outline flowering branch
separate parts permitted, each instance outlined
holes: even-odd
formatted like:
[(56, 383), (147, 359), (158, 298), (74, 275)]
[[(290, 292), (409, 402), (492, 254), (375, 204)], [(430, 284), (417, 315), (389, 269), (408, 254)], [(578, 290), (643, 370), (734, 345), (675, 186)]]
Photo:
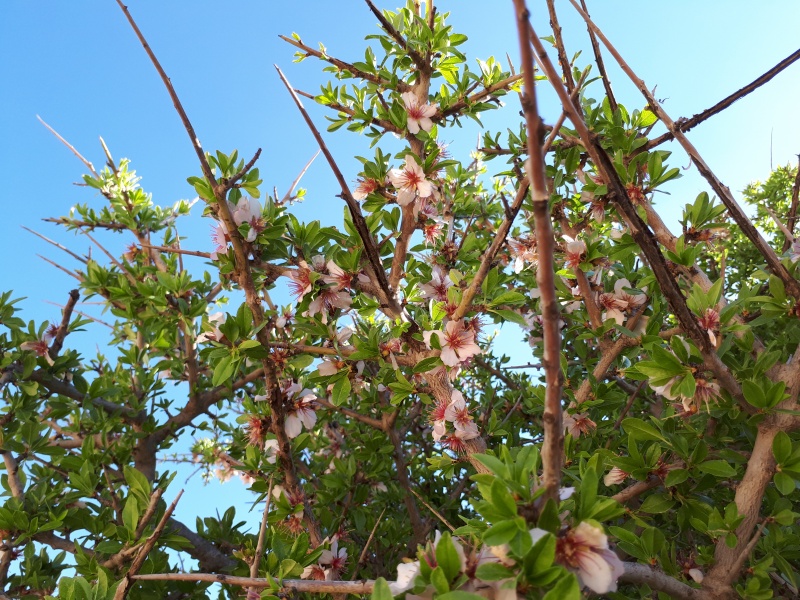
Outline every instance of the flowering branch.
[[(309, 55), (325, 61), (335, 66), (342, 71), (345, 71), (356, 77), (377, 85), (379, 88), (390, 89), (393, 87), (392, 82), (387, 81), (376, 75), (358, 69), (353, 65), (344, 61), (331, 57), (304, 44), (300, 41), (279, 34), (279, 38)], [(397, 90), (403, 92), (408, 90), (412, 87), (403, 82), (397, 82)]]

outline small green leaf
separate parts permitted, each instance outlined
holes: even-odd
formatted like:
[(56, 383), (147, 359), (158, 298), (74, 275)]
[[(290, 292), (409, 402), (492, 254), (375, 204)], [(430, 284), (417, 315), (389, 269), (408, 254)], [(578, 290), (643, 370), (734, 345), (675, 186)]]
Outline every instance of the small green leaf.
[(580, 586), (575, 575), (569, 572), (564, 578), (560, 579), (556, 585), (544, 596), (543, 600), (581, 600)]
[(374, 583), (371, 596), (371, 600), (393, 600), (393, 596), (391, 591), (387, 582), (383, 577), (379, 577)]
[(729, 478), (736, 475), (736, 471), (726, 460), (712, 460), (701, 463), (698, 467), (700, 471), (719, 477)]
[(792, 443), (790, 437), (784, 432), (780, 430), (773, 441), (772, 448), (777, 463), (781, 464), (787, 462), (791, 455), (792, 451)]
[(516, 522), (510, 520), (506, 521), (501, 521), (495, 524), (485, 531), (482, 537), (485, 545), (492, 546), (499, 546), (509, 542), (517, 534), (518, 528)]
[(671, 498), (668, 494), (661, 493), (648, 496), (642, 504), (640, 508), (641, 511), (650, 514), (659, 514), (669, 511), (675, 504), (675, 500)]
[(442, 534), (436, 548), (436, 558), (438, 565), (443, 571), (449, 582), (451, 581), (461, 572), (461, 561), (449, 531)]

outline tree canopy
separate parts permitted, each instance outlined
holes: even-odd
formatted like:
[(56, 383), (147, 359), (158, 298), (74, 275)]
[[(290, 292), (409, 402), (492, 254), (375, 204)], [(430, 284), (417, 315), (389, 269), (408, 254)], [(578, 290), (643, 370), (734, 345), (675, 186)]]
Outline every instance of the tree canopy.
[[(198, 171), (186, 176), (200, 201), (158, 207), (127, 159), (115, 160), (107, 147), (102, 170), (84, 158), (86, 189), (103, 200), (102, 208), (78, 205), (54, 223), (89, 235), (99, 252), (85, 256), (64, 247), (77, 288), (70, 292), (59, 323), (25, 321), (11, 290), (0, 296), (2, 506), (0, 510), (0, 589), (11, 598), (276, 598), (291, 594), (345, 594), (452, 600), (539, 598), (767, 598), (797, 595), (800, 355), (797, 217), (800, 175), (796, 166), (780, 167), (737, 199), (706, 163), (686, 133), (798, 60), (798, 52), (743, 89), (690, 119), (672, 118), (577, 3), (593, 41), (594, 57), (569, 57), (551, 0), (549, 32), (531, 22), (524, 0), (514, 0), (521, 64), (507, 66), (490, 57), (470, 67), (467, 38), (448, 26), (448, 14), (412, 0), (398, 10), (381, 10), (366, 0), (378, 23), (361, 57), (337, 57), (295, 34), (284, 38), (299, 60), (318, 60), (330, 76), (317, 95), (295, 90), (280, 68), (278, 74), (339, 184), (343, 218), (336, 227), (296, 218), (302, 173), (280, 198), (262, 181), (260, 152), (205, 151), (167, 75), (125, 5), (119, 5), (165, 84), (198, 158)], [(231, 510), (184, 524), (171, 515), (182, 494), (168, 458), (178, 448), (210, 476), (242, 478), (264, 515), (259, 531), (247, 530)], [(685, 205), (678, 232), (667, 226), (656, 195), (681, 174), (665, 144), (680, 144), (712, 189)], [(521, 108), (522, 119), (514, 130), (482, 131), (476, 148), (447, 147), (448, 128), (481, 125), (482, 112)], [(367, 141), (359, 173), (344, 172), (324, 140), (349, 133)], [(626, 108), (614, 96), (602, 61), (617, 61), (644, 97)], [(516, 369), (491, 333), (502, 326), (530, 342), (531, 365)], [(201, 213), (213, 226), (212, 242), (182, 237), (181, 223)], [(553, 124), (541, 121), (536, 95), (554, 90), (564, 111)], [(88, 336), (111, 349), (91, 357), (70, 348), (77, 336)], [(309, 99), (329, 109), (327, 132), (321, 131), (302, 104)], [(76, 311), (79, 300), (100, 301), (105, 321)], [(107, 250), (105, 240), (122, 234), (131, 244), (120, 256)], [(274, 300), (289, 289), (288, 305)]]

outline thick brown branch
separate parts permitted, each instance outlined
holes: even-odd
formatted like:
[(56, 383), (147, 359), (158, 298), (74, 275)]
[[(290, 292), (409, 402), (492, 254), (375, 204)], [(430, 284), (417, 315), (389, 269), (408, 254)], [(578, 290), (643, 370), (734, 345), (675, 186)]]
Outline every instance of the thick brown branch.
[(62, 320), (56, 333), (56, 335), (49, 349), (49, 355), (54, 360), (62, 349), (64, 340), (69, 331), (69, 322), (74, 308), (80, 297), (79, 291), (76, 289), (70, 291), (68, 300), (62, 311)]
[(704, 592), (679, 581), (653, 566), (638, 563), (626, 562), (624, 566), (624, 573), (618, 580), (622, 582), (648, 586), (654, 590), (668, 594), (670, 598), (677, 600), (704, 600), (707, 596)]
[(559, 306), (555, 291), (554, 237), (550, 213), (542, 145), (544, 136), (541, 118), (538, 112), (534, 79), (534, 63), (529, 36), (530, 30), (528, 9), (524, 0), (514, 0), (521, 55), (521, 68), (524, 78), (524, 90), (521, 99), (527, 127), (527, 146), (529, 158), (526, 164), (527, 175), (530, 179), (538, 257), (537, 280), (543, 324), (544, 351), (542, 362), (545, 373), (546, 389), (543, 415), (544, 441), (542, 446), (543, 484), (545, 491), (541, 501), (558, 500), (563, 460), (564, 439), (563, 416), (561, 401), (563, 377), (560, 365), (560, 355)]

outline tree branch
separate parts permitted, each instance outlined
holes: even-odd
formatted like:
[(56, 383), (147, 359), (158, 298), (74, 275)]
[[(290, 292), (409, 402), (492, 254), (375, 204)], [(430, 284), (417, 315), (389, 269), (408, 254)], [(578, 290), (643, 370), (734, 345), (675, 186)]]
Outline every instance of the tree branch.
[(705, 600), (707, 596), (704, 592), (679, 581), (653, 566), (638, 563), (624, 562), (624, 572), (618, 581), (640, 585), (647, 585), (654, 590), (665, 593), (675, 600)]

